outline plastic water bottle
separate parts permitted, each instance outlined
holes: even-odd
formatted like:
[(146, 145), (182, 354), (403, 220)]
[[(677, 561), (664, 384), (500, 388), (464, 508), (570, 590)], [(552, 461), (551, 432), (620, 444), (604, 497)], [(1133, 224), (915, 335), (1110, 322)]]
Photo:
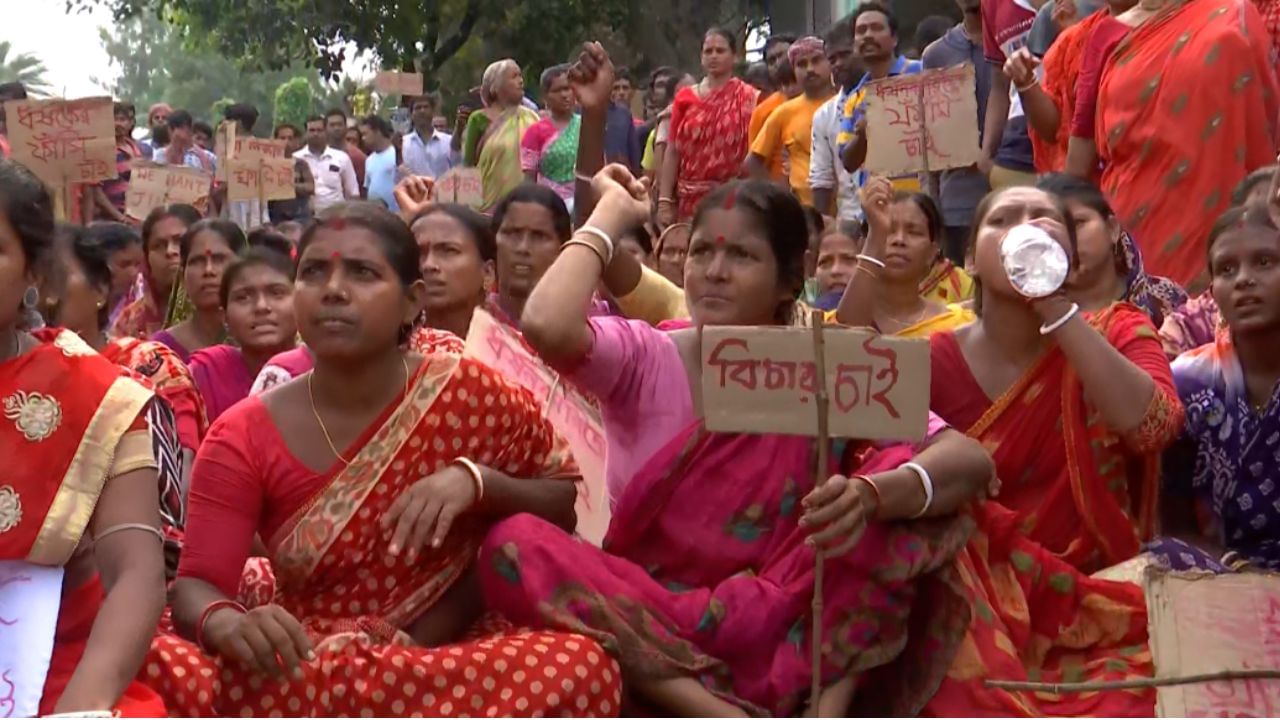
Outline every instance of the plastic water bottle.
[(1001, 242), (1000, 250), (1001, 258), (1006, 274), (1015, 290), (1026, 297), (1033, 298), (1046, 297), (1055, 293), (1064, 285), (1070, 270), (1070, 261), (1064, 248), (1042, 228), (1031, 224), (1022, 224), (1011, 229)]

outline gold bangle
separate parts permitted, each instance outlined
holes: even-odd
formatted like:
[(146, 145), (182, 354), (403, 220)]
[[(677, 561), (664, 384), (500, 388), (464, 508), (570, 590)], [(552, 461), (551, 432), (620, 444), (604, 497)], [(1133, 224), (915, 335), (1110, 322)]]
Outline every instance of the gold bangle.
[(597, 257), (601, 263), (602, 269), (608, 266), (604, 252), (594, 244), (585, 240), (577, 238), (573, 238), (565, 242), (561, 247), (560, 252), (562, 252), (569, 247), (575, 245), (583, 246), (589, 248)]

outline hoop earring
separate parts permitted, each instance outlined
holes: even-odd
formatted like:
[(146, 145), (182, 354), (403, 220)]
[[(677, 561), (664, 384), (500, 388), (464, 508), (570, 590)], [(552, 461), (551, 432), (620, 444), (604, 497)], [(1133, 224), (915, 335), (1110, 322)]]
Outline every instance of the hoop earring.
[(23, 308), (29, 311), (35, 310), (39, 302), (40, 296), (38, 288), (34, 285), (30, 285), (25, 291), (22, 297)]

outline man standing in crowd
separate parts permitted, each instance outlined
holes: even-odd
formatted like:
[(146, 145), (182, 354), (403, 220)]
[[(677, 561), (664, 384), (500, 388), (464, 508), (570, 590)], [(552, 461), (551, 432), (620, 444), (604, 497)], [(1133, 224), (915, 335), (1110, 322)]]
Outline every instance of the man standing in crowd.
[(765, 42), (763, 50), (766, 64), (768, 68), (771, 87), (771, 93), (759, 101), (751, 116), (749, 128), (749, 140), (752, 144), (771, 113), (783, 103), (795, 96), (785, 94), (786, 85), (780, 76), (780, 68), (787, 59), (789, 48), (796, 38), (792, 35), (774, 34)]
[(790, 190), (806, 205), (813, 205), (813, 196), (809, 181), (811, 147), (814, 115), (833, 95), (831, 66), (828, 62), (823, 40), (810, 36), (799, 40), (790, 46), (788, 59), (803, 89), (803, 94), (782, 104), (770, 116), (752, 146), (747, 161), (749, 174), (758, 179), (768, 178), (771, 160), (785, 151), (788, 161)]
[(615, 69), (615, 78), (612, 86), (611, 97), (611, 101), (615, 104), (626, 108), (630, 110), (632, 106), (632, 101), (634, 94), (634, 89), (629, 68), (623, 66)]
[(1026, 44), (1038, 10), (1047, 0), (983, 0), (982, 5), (984, 50), (987, 61), (992, 65), (990, 90), (983, 127), (982, 154), (977, 167), (988, 179), (993, 189), (1014, 185), (1033, 185), (1036, 181), (1032, 144), (1028, 134), (1028, 124), (1020, 99), (1008, 76), (1004, 74), (1003, 67), (1008, 57)]
[(399, 212), (399, 207), (394, 196), (394, 191), (397, 181), (397, 153), (392, 141), (394, 131), (388, 120), (376, 114), (371, 114), (360, 121), (360, 130), (364, 144), (369, 150), (366, 163), (365, 185), (366, 197), (371, 201), (382, 204), (394, 212)]
[(325, 120), (329, 145), (334, 149), (347, 155), (354, 170), (357, 181), (357, 187), (363, 187), (365, 173), (366, 155), (360, 148), (354, 146), (347, 142), (346, 135), (348, 128), (348, 118), (342, 109), (335, 108), (329, 110), (325, 115)]
[(296, 126), (289, 124), (281, 124), (275, 128), (273, 135), (274, 139), (284, 141), (286, 145), (286, 153), (294, 159), (294, 172), (295, 198), (287, 200), (274, 200), (268, 202), (268, 212), (271, 222), (275, 224), (292, 221), (297, 222), (310, 218), (310, 200), (316, 190), (309, 164), (295, 155), (302, 147), (302, 133)]
[(359, 199), (360, 192), (351, 158), (343, 151), (329, 146), (326, 117), (312, 116), (305, 123), (306, 146), (295, 153), (294, 157), (307, 162), (315, 182), (314, 211), (318, 213), (331, 206), (346, 199)]
[(194, 120), (187, 110), (177, 110), (168, 115), (166, 125), (169, 136), (169, 143), (163, 147), (157, 147), (154, 151), (152, 159), (156, 163), (166, 165), (179, 165), (202, 170), (211, 173), (216, 171), (216, 159), (213, 154), (198, 147), (194, 142)]
[(437, 119), (448, 120), (442, 116), (436, 116), (436, 100), (430, 95), (419, 95), (411, 100), (411, 120), (414, 130), (403, 138), (402, 145), (403, 161), (411, 174), (439, 178), (461, 163), (461, 155), (452, 148), (452, 135), (437, 128), (433, 122)]
[(207, 123), (203, 121), (196, 121), (193, 125), (193, 139), (196, 146), (204, 150), (214, 152), (214, 142), (213, 144), (214, 131), (212, 127)]
[[(856, 183), (859, 187), (865, 183), (866, 173), (861, 170), (866, 157), (867, 145), (865, 112), (863, 104), (866, 96), (865, 87), (871, 81), (899, 75), (920, 73), (921, 67), (919, 61), (909, 60), (898, 53), (898, 21), (886, 6), (874, 0), (861, 3), (854, 17), (853, 31), (855, 48), (867, 71), (846, 101), (838, 141), (840, 156), (847, 171), (855, 173)], [(919, 190), (919, 183), (915, 175), (895, 180), (894, 185), (901, 190)]]
[(605, 149), (606, 163), (621, 163), (637, 174), (641, 172), (641, 150), (638, 131), (630, 107), (619, 104), (611, 100), (606, 120), (605, 141)]
[(840, 91), (820, 107), (813, 117), (809, 182), (813, 195), (814, 207), (825, 215), (837, 217), (844, 233), (854, 232), (861, 219), (861, 211), (853, 174), (846, 170), (839, 158), (837, 139), (844, 105), (862, 73), (859, 61), (854, 52), (852, 30), (847, 18), (836, 24), (826, 35), (826, 55), (831, 68), (832, 79)]
[(173, 109), (167, 104), (162, 102), (152, 105), (148, 112), (147, 125), (147, 133), (139, 143), (143, 156), (149, 158), (154, 156), (155, 149), (160, 145), (164, 144), (157, 141), (156, 134), (157, 129), (167, 129), (167, 120)]
[[(963, 15), (963, 21), (951, 29), (941, 38), (924, 50), (922, 64), (925, 69), (938, 69), (969, 63), (975, 69), (977, 110), (980, 138), (990, 93), (992, 68), (986, 61), (982, 44), (983, 30), (981, 0), (955, 0)], [(944, 253), (953, 263), (963, 266), (970, 225), (978, 203), (990, 190), (986, 176), (973, 167), (948, 170), (930, 177), (931, 194), (939, 201), (946, 230)]]
[[(256, 197), (251, 199), (232, 201), (227, 204), (229, 218), (247, 232), (262, 225), (270, 222), (268, 210)], [(235, 103), (227, 108), (224, 115), (225, 122), (235, 122), (237, 137), (251, 137), (259, 115), (257, 108), (248, 103)]]
[(97, 219), (126, 223), (130, 220), (125, 214), (128, 188), (133, 161), (141, 156), (141, 150), (131, 136), (136, 122), (136, 112), (133, 104), (125, 102), (115, 102), (113, 109), (117, 178), (103, 181), (93, 186), (85, 186), (82, 197), (82, 217), (86, 223)]

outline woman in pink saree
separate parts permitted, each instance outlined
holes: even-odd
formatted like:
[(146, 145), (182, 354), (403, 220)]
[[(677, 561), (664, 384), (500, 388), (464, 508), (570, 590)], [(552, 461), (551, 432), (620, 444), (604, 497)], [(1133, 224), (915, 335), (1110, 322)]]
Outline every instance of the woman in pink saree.
[[(968, 616), (948, 561), (965, 541), (969, 524), (954, 513), (991, 479), (989, 459), (978, 445), (933, 422), (921, 447), (852, 443), (831, 453), (854, 477), (837, 476), (813, 490), (814, 443), (807, 437), (708, 433), (694, 413), (689, 369), (699, 367), (696, 328), (659, 330), (643, 322), (586, 315), (587, 304), (613, 251), (600, 236), (619, 237), (648, 216), (647, 188), (616, 164), (595, 175), (594, 188), (600, 204), (532, 293), (521, 318), (526, 340), (566, 381), (600, 400), (608, 444), (607, 478), (615, 510), (603, 549), (595, 548), (529, 515), (514, 516), (493, 527), (482, 549), (478, 572), (486, 601), (514, 621), (588, 635), (617, 657), (631, 692), (654, 712), (726, 717), (746, 713), (790, 715), (803, 710), (810, 686), (810, 608), (816, 548), (827, 551), (829, 565), (824, 594), (821, 714), (917, 712), (940, 681)], [(788, 192), (768, 182), (733, 182), (710, 194), (696, 213), (684, 284), (695, 325), (784, 325), (802, 287), (807, 238), (802, 207)], [(573, 73), (583, 107), (610, 92), (612, 68), (599, 45), (590, 45)], [(916, 472), (901, 466), (914, 456), (920, 470), (937, 479), (931, 503)], [(594, 145), (595, 131), (586, 127), (583, 141)], [(589, 146), (581, 151), (580, 158), (598, 156)]]

